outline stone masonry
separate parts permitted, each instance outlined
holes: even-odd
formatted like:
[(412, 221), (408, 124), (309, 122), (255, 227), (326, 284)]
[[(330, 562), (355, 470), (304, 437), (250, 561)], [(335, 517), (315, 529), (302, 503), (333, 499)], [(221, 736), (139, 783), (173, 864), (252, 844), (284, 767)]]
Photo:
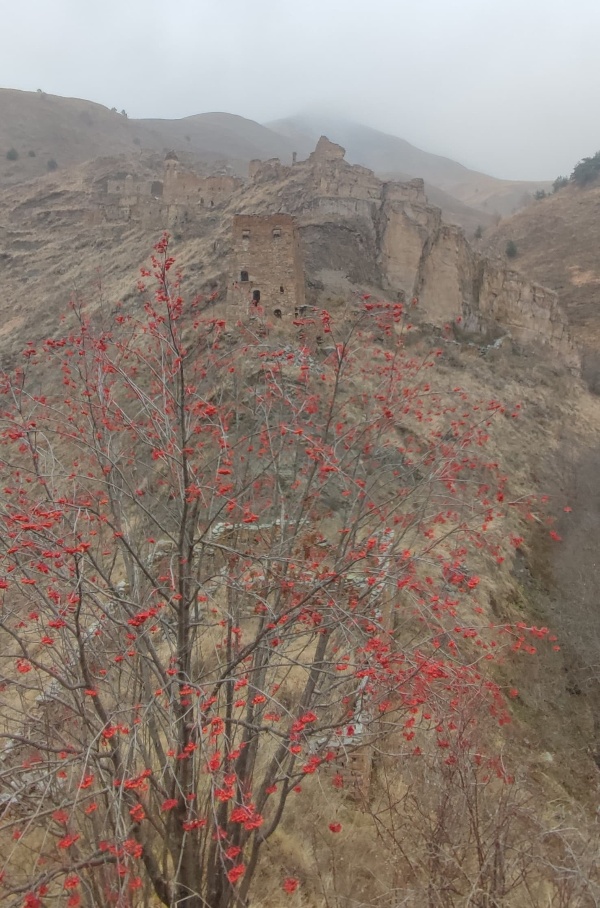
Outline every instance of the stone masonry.
[(228, 201), (235, 190), (243, 184), (241, 180), (228, 174), (214, 174), (203, 176), (182, 168), (175, 153), (170, 152), (165, 159), (163, 198), (166, 204), (192, 204), (197, 206), (210, 208)]
[(269, 317), (281, 318), (287, 321), (294, 318), (305, 304), (304, 262), (299, 238), (294, 217), (280, 213), (268, 216), (236, 215), (233, 220), (233, 248), (231, 278), (228, 295), (230, 302), (236, 305), (256, 305), (262, 307)]
[(422, 179), (403, 183), (380, 180), (371, 170), (346, 163), (343, 148), (322, 136), (314, 152), (304, 161), (295, 160), (290, 167), (275, 159), (251, 162), (247, 184), (227, 172), (199, 175), (181, 166), (174, 151), (165, 155), (164, 181), (137, 180), (132, 175), (116, 174), (109, 179), (98, 211), (90, 212), (90, 222), (142, 220), (152, 227), (172, 227), (208, 217), (227, 223), (232, 210), (254, 213), (234, 216), (227, 299), (241, 313), (258, 302), (262, 318), (290, 323), (305, 305), (305, 271), (313, 287), (362, 288), (390, 295), (394, 299), (419, 299), (421, 310), (432, 324), (443, 325), (456, 321), (465, 330), (488, 338), (509, 332), (517, 343), (548, 347), (575, 371), (579, 368), (579, 355), (570, 337), (567, 319), (555, 293), (508, 269), (506, 262), (487, 259), (469, 245), (461, 228), (443, 222), (440, 210), (428, 204)]
[(508, 332), (517, 343), (548, 348), (573, 370), (579, 370), (579, 355), (571, 339), (566, 316), (555, 293), (508, 269), (506, 262), (487, 259), (469, 245), (461, 228), (442, 222), (441, 210), (428, 204), (422, 179), (402, 183), (381, 181), (371, 170), (346, 163), (343, 148), (322, 137), (310, 158), (287, 167), (275, 160), (251, 166), (251, 183), (262, 210), (283, 207), (296, 217), (305, 252), (306, 270), (312, 281), (327, 285), (363, 287), (370, 292), (383, 292), (395, 299), (419, 299), (421, 313), (434, 325), (444, 325), (456, 321), (464, 330), (483, 337), (495, 337)]

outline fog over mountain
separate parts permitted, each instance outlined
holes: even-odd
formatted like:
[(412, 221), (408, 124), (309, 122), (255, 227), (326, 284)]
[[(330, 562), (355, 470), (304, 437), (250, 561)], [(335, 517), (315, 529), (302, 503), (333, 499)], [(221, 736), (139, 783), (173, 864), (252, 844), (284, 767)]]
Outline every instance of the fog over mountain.
[(457, 160), (468, 167), (508, 179), (545, 180), (570, 171), (577, 160), (600, 147), (595, 111), (600, 72), (596, 43), (600, 27), (600, 6), (593, 0), (455, 0), (434, 0), (422, 5), (406, 0), (306, 0), (301, 4), (256, 0), (251, 5), (243, 0), (174, 0), (168, 8), (154, 0), (106, 1), (100, 8), (68, 0), (29, 0), (24, 4), (4, 4), (0, 57), (0, 86), (92, 99), (138, 118), (177, 118), (209, 111), (224, 111), (265, 122), (305, 113), (347, 118), (400, 137), (425, 150)]
[(308, 156), (322, 133), (347, 146), (348, 161), (373, 169), (382, 179), (406, 181), (416, 177), (424, 179), (429, 200), (442, 209), (445, 219), (472, 232), (500, 216), (513, 213), (529, 201), (536, 191), (550, 189), (549, 182), (505, 181), (467, 168), (453, 160), (426, 152), (401, 139), (355, 122), (334, 117), (294, 117), (276, 121), (266, 126), (246, 118), (226, 113), (204, 113), (178, 119), (136, 119), (87, 100), (60, 97), (42, 92), (28, 92), (0, 88), (0, 186), (26, 182), (45, 173), (48, 168), (68, 167), (108, 155), (129, 156), (129, 162), (147, 152), (163, 154), (172, 150), (182, 154), (195, 166), (225, 168), (245, 178), (251, 160), (278, 158), (289, 165), (295, 156), (300, 160)]

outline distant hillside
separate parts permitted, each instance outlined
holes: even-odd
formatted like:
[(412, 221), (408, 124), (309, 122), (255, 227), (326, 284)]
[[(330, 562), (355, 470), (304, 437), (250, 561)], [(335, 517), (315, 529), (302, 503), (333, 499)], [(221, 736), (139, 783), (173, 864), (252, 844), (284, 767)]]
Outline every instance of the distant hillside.
[(496, 213), (509, 213), (527, 201), (532, 190), (546, 184), (512, 183), (474, 172), (449, 159), (423, 152), (401, 139), (360, 125), (336, 120), (322, 123), (294, 118), (265, 126), (243, 117), (225, 113), (204, 113), (176, 120), (160, 119), (135, 120), (93, 102), (38, 93), (0, 89), (0, 186), (14, 185), (43, 175), (51, 168), (64, 169), (98, 157), (151, 151), (161, 153), (173, 149), (199, 162), (224, 162), (244, 176), (250, 159), (278, 157), (287, 164), (295, 151), (300, 159), (311, 153), (321, 132), (347, 148), (349, 160), (371, 168), (382, 178), (396, 179), (425, 178), (429, 200), (441, 208), (446, 220), (461, 225), (472, 235), (478, 225), (489, 226)]
[(177, 120), (154, 119), (133, 121), (163, 137), (163, 143), (169, 146), (190, 150), (206, 159), (215, 158), (223, 158), (243, 164), (243, 171), (245, 176), (248, 161), (255, 159), (266, 159), (278, 156), (284, 163), (291, 163), (293, 145), (285, 138), (252, 120), (239, 116), (226, 113), (204, 113)]
[[(422, 177), (428, 186), (440, 189), (466, 205), (493, 214), (507, 215), (526, 204), (535, 190), (549, 187), (549, 183), (502, 180), (471, 170), (448, 158), (426, 152), (399, 138), (359, 124), (343, 120), (307, 117), (295, 117), (268, 123), (269, 128), (286, 137), (296, 145), (298, 152), (305, 152), (321, 134), (327, 134), (330, 139), (346, 147), (348, 161), (371, 168), (381, 177), (400, 180), (417, 176)], [(430, 191), (431, 200), (438, 204)]]
[(517, 248), (517, 255), (510, 264), (524, 274), (558, 291), (562, 303), (566, 307), (573, 333), (584, 351), (584, 373), (596, 391), (600, 390), (600, 183), (584, 188), (569, 185), (553, 195), (538, 201), (502, 223), (484, 236), (483, 246), (494, 254), (504, 255), (507, 243), (512, 240)]
[[(444, 221), (463, 227), (468, 238), (472, 239), (478, 228), (486, 228), (496, 223), (498, 219), (494, 214), (468, 205), (460, 201), (449, 193), (426, 181), (425, 190), (429, 202), (441, 209)], [(392, 179), (413, 179), (408, 174), (404, 177), (399, 175)]]
[[(58, 168), (65, 168), (99, 157), (146, 150), (163, 152), (171, 148), (189, 153), (205, 161), (223, 160), (232, 163), (241, 173), (246, 171), (248, 161), (254, 158), (280, 157), (287, 162), (291, 160), (291, 145), (284, 138), (253, 121), (225, 113), (208, 113), (177, 120), (134, 120), (92, 102), (37, 93), (0, 89), (0, 185), (11, 185), (37, 177), (47, 172), (49, 161), (55, 161)], [(14, 150), (19, 157), (12, 161), (6, 156)]]
[[(48, 172), (48, 161), (54, 161), (60, 170), (102, 155), (113, 155), (133, 152), (139, 146), (157, 150), (162, 144), (161, 137), (98, 104), (83, 100), (14, 90), (0, 89), (0, 185), (6, 186), (34, 178)], [(6, 156), (13, 149), (19, 157), (12, 162)]]

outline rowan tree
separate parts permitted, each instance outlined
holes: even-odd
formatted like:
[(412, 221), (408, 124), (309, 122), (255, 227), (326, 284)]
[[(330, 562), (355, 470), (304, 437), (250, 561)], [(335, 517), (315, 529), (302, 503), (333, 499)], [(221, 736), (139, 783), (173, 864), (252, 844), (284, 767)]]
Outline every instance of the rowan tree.
[[(117, 307), (108, 326), (94, 309), (73, 305), (68, 335), (28, 345), (17, 368), (1, 377), (1, 586), (0, 789), (1, 893), (6, 906), (151, 905), (222, 908), (245, 904), (265, 849), (287, 812), (301, 809), (302, 789), (319, 776), (341, 787), (347, 755), (400, 732), (403, 754), (416, 755), (414, 733), (443, 750), (465, 696), (478, 698), (496, 723), (509, 721), (504, 696), (486, 668), (505, 650), (529, 646), (529, 628), (490, 627), (479, 599), (476, 565), (501, 563), (512, 542), (503, 518), (509, 501), (507, 478), (484, 456), (493, 419), (511, 415), (498, 401), (470, 401), (461, 387), (436, 392), (432, 376), (439, 351), (413, 356), (402, 341), (407, 319), (403, 305), (357, 300), (338, 321), (318, 309), (286, 329), (270, 328), (259, 310), (222, 320), (210, 299), (183, 300), (165, 235), (140, 280), (138, 306)], [(311, 348), (298, 339), (318, 331), (325, 342)], [(284, 873), (283, 893), (294, 893), (299, 880)]]

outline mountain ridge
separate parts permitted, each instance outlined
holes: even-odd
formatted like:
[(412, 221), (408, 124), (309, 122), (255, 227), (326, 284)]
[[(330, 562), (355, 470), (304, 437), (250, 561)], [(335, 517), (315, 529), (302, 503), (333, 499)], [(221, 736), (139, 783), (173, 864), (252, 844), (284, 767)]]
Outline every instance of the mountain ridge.
[[(245, 175), (250, 159), (278, 157), (287, 164), (295, 153), (308, 155), (320, 133), (347, 147), (349, 160), (375, 170), (380, 177), (390, 179), (425, 178), (432, 201), (442, 207), (446, 217), (472, 231), (481, 223), (485, 227), (494, 216), (508, 213), (525, 201), (535, 188), (548, 187), (546, 183), (513, 183), (472, 171), (455, 161), (420, 150), (403, 139), (361, 125), (335, 120), (323, 124), (317, 135), (309, 133), (295, 117), (265, 125), (237, 114), (215, 111), (190, 115), (179, 119), (135, 119), (92, 101), (13, 89), (0, 89), (0, 185), (10, 185), (40, 176), (49, 168), (70, 166), (101, 156), (147, 151), (164, 152), (170, 149), (192, 155), (200, 162), (228, 164), (239, 175)], [(18, 155), (16, 160), (8, 160), (9, 153)]]
[(368, 167), (383, 178), (401, 180), (417, 176), (425, 180), (426, 185), (443, 191), (466, 205), (480, 209), (489, 214), (508, 215), (524, 201), (523, 197), (541, 189), (548, 189), (550, 184), (545, 181), (517, 181), (503, 180), (470, 168), (445, 156), (428, 152), (418, 148), (403, 138), (363, 125), (339, 119), (298, 116), (270, 122), (266, 124), (270, 128), (303, 143), (303, 148), (315, 142), (322, 133), (345, 146), (349, 162)]

